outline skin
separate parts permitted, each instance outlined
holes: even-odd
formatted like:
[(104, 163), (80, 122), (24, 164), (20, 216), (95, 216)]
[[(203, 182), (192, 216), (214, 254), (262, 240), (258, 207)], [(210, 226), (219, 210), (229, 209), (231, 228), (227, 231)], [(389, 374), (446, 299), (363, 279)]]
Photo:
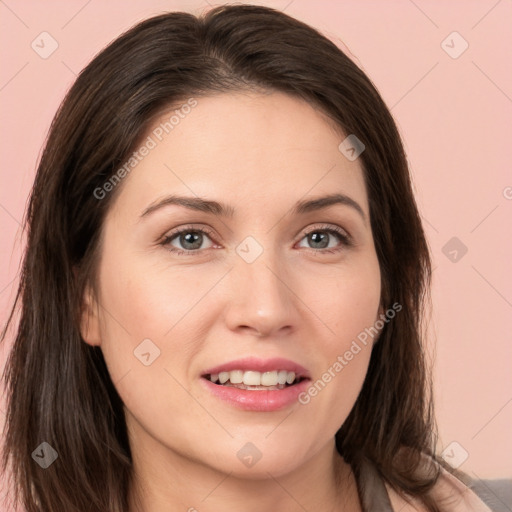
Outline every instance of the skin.
[[(331, 120), (302, 100), (277, 92), (224, 94), (201, 98), (188, 115), (123, 179), (122, 188), (104, 222), (97, 296), (87, 289), (82, 327), (84, 342), (101, 347), (113, 382), (124, 403), (136, 479), (130, 495), (132, 511), (246, 511), (361, 510), (351, 469), (335, 450), (334, 436), (352, 409), (365, 377), (373, 345), (369, 342), (306, 406), (298, 403), (274, 412), (246, 412), (221, 401), (203, 388), (199, 377), (208, 368), (244, 356), (289, 358), (307, 368), (316, 382), (350, 346), (360, 332), (375, 323), (380, 313), (380, 271), (370, 225), (368, 202), (360, 160), (350, 161), (337, 149), (344, 137)], [(146, 207), (170, 194), (197, 196), (229, 204), (236, 210), (232, 219), (169, 205), (141, 218)], [(365, 220), (353, 207), (339, 204), (302, 215), (290, 214), (295, 202), (337, 192), (346, 194), (361, 206)], [(189, 225), (210, 230), (196, 246), (179, 235), (165, 246), (159, 243), (165, 234)], [(134, 356), (134, 350), (147, 337), (160, 349), (160, 355), (147, 367)], [(248, 235), (255, 239), (264, 252), (250, 265), (235, 250)], [(252, 468), (241, 463), (236, 453), (249, 441), (263, 454)], [(324, 226), (341, 228), (352, 237), (354, 246), (345, 246), (341, 240), (320, 230)], [(316, 229), (327, 237), (328, 249), (340, 249), (332, 254), (305, 234)], [(192, 254), (178, 255), (169, 248), (182, 249)], [(147, 134), (170, 116), (167, 112)]]

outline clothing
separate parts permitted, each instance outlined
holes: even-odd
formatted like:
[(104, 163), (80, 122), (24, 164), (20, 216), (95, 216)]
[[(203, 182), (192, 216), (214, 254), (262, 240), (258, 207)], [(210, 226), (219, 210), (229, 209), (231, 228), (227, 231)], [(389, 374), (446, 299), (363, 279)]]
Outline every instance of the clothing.
[[(361, 498), (364, 512), (427, 512), (425, 506), (417, 499), (409, 497), (407, 502), (383, 480), (370, 462), (366, 461), (361, 464), (360, 479), (362, 490)], [(442, 512), (494, 512), (473, 491), (457, 478), (441, 467), (441, 473), (438, 481), (431, 492), (432, 496)]]

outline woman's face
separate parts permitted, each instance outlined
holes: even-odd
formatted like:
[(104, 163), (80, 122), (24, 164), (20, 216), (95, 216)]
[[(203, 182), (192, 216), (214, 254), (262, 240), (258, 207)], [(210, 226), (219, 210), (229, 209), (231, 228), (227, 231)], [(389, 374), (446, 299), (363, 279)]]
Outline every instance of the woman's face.
[[(251, 477), (286, 474), (333, 446), (333, 437), (353, 407), (365, 377), (371, 352), (372, 337), (365, 346), (357, 336), (374, 325), (379, 315), (380, 271), (371, 231), (367, 197), (360, 160), (346, 157), (339, 147), (345, 136), (340, 136), (328, 119), (303, 101), (280, 93), (259, 94), (251, 93), (196, 98), (191, 107), (164, 114), (148, 132), (123, 179), (119, 195), (105, 219), (99, 271), (98, 297), (85, 296), (90, 308), (81, 329), (85, 341), (101, 347), (114, 385), (124, 403), (130, 440), (135, 456), (161, 469), (163, 461), (188, 460), (216, 470)], [(292, 370), (303, 381), (279, 390), (272, 386), (286, 378), (293, 380)], [(337, 194), (350, 199), (322, 204), (310, 201)], [(207, 375), (213, 373), (230, 379), (223, 384), (210, 382)], [(172, 196), (188, 198), (189, 207), (165, 200)], [(240, 379), (247, 386), (260, 382), (261, 389), (240, 389)]]

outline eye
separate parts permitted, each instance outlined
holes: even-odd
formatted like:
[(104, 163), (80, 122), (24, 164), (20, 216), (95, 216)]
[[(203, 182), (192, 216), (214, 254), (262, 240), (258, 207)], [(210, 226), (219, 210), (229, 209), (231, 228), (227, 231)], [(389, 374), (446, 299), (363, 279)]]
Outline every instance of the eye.
[[(213, 237), (213, 232), (205, 228), (198, 228), (190, 226), (186, 226), (165, 236), (160, 244), (164, 246), (170, 251), (179, 255), (193, 255), (211, 247), (203, 247), (204, 239)], [(301, 241), (307, 239), (314, 247), (309, 248), (316, 253), (336, 253), (340, 251), (345, 247), (349, 247), (353, 245), (352, 239), (349, 234), (337, 226), (328, 225), (314, 228), (305, 233)], [(329, 244), (333, 237), (337, 238), (340, 244), (334, 246)], [(175, 243), (181, 244), (181, 248), (175, 246)]]
[[(160, 245), (166, 246), (171, 252), (177, 253), (175, 254), (191, 255), (199, 251), (202, 247), (205, 236), (209, 238), (214, 235), (211, 231), (204, 228), (195, 228), (188, 226), (175, 231), (165, 236)], [(176, 238), (176, 243), (180, 243), (183, 249), (175, 247), (172, 243)]]
[[(326, 225), (328, 226), (317, 227), (306, 232), (302, 240), (307, 239), (313, 246), (312, 248), (314, 252), (331, 253), (335, 253), (340, 251), (345, 247), (349, 247), (353, 245), (350, 235), (342, 229), (337, 226)], [(342, 242), (340, 245), (334, 246), (330, 245), (330, 239), (332, 240), (333, 236)]]

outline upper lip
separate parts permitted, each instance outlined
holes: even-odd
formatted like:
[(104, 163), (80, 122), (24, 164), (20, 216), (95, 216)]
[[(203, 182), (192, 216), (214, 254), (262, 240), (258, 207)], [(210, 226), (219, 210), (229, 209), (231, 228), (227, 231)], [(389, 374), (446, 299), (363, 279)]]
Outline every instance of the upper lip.
[(235, 360), (234, 360), (205, 370), (202, 376), (217, 374), (221, 372), (228, 372), (234, 370), (266, 372), (273, 371), (284, 370), (295, 373), (297, 377), (310, 378), (309, 373), (303, 366), (291, 360), (283, 358), (260, 359), (253, 357), (247, 357)]

